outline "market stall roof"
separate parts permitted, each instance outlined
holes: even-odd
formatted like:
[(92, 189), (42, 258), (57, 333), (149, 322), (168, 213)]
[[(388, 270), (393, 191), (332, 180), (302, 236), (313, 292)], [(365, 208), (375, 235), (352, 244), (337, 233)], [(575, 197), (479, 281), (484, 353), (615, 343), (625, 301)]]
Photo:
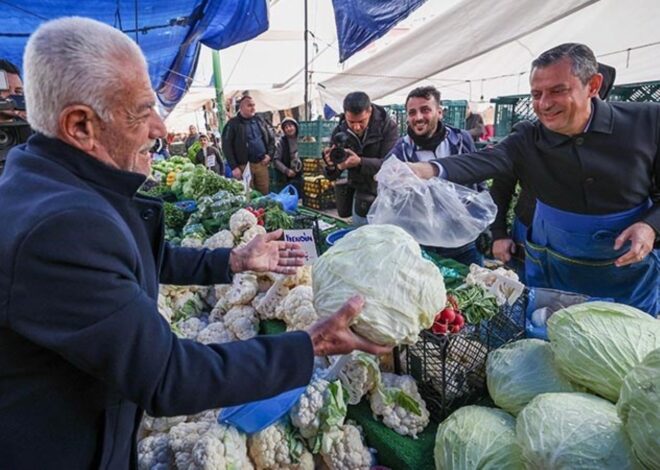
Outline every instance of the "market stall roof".
[(144, 52), (148, 62), (152, 85), (157, 92), (161, 106), (166, 111), (170, 111), (186, 92), (198, 61), (201, 44), (217, 49), (221, 49), (254, 37), (268, 28), (268, 0), (178, 0), (174, 2), (151, 0), (99, 0), (92, 2), (73, 0), (9, 0), (2, 2), (2, 19), (0, 23), (0, 57), (7, 59), (21, 67), (23, 51), (29, 35), (44, 21), (63, 16), (80, 16), (93, 18), (118, 28), (134, 39)]
[(362, 89), (381, 102), (402, 102), (410, 88), (423, 84), (433, 84), (441, 90), (444, 99), (464, 99), (474, 101), (507, 95), (529, 93), (528, 76), (530, 62), (543, 51), (564, 42), (580, 42), (589, 45), (601, 61), (617, 68), (617, 83), (629, 83), (660, 79), (660, 30), (656, 24), (660, 14), (660, 3), (655, 0), (555, 0), (551, 2), (540, 2), (536, 0), (501, 0), (490, 2), (486, 8), (481, 0), (465, 0), (377, 54), (318, 84), (325, 101), (336, 109), (347, 92)]

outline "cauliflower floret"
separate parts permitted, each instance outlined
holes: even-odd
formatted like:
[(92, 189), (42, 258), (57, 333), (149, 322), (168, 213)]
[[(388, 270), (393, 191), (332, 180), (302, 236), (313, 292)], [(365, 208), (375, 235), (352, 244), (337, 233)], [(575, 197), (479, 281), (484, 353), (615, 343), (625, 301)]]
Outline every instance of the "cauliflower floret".
[(199, 422), (182, 423), (175, 426), (170, 430), (169, 435), (170, 446), (174, 455), (177, 469), (189, 469), (193, 468), (193, 461), (192, 452), (196, 442), (203, 436), (214, 423), (203, 421)]
[(316, 453), (323, 434), (337, 426), (343, 424), (347, 411), (343, 396), (343, 390), (340, 381), (329, 382), (323, 378), (316, 376), (311, 381), (304, 392), (289, 413), (291, 423), (299, 429), (302, 436), (308, 439), (316, 438), (312, 445), (312, 450)]
[(306, 265), (299, 268), (296, 273), (291, 275), (285, 276), (283, 285), (287, 287), (292, 288), (301, 285), (312, 286), (312, 265)]
[(254, 298), (257, 295), (258, 287), (257, 277), (253, 274), (249, 273), (241, 273), (234, 276), (232, 287), (227, 293), (225, 297), (229, 305), (245, 305), (250, 303)]
[(234, 235), (228, 230), (223, 230), (218, 232), (206, 240), (203, 244), (204, 247), (209, 249), (226, 248), (233, 248), (234, 244)]
[(186, 416), (164, 417), (154, 417), (144, 414), (143, 418), (141, 422), (141, 426), (146, 433), (166, 433), (173, 427), (188, 420)]
[(224, 316), (224, 323), (227, 330), (240, 340), (245, 340), (257, 336), (258, 332), (259, 321), (257, 317), (255, 309), (249, 305), (238, 305), (231, 308)]
[(146, 437), (138, 442), (137, 446), (138, 462), (138, 470), (167, 470), (172, 468), (174, 461), (174, 455), (170, 448), (169, 438), (167, 433), (158, 433)]
[(209, 428), (194, 445), (192, 449), (192, 460), (193, 464), (192, 469), (197, 470), (244, 469), (254, 469), (247, 456), (247, 449), (245, 436), (239, 433), (236, 429), (215, 423), (210, 426)]
[(314, 463), (312, 455), (305, 447), (301, 439), (296, 439), (295, 431), (287, 421), (280, 421), (251, 436), (248, 441), (249, 454), (253, 461), (257, 470), (314, 470)]
[(240, 209), (232, 215), (229, 222), (231, 232), (236, 238), (240, 238), (245, 231), (254, 226), (257, 225), (257, 219), (255, 215), (245, 209)]
[(157, 299), (157, 306), (159, 313), (170, 323), (173, 315), (173, 310), (169, 305), (166, 296), (159, 292)]
[(252, 303), (259, 315), (261, 319), (281, 319), (282, 310), (278, 310), (278, 307), (289, 292), (289, 288), (283, 286), (284, 278), (280, 277), (268, 290), (265, 295), (261, 296)]
[(228, 330), (224, 322), (220, 321), (218, 322), (211, 323), (198, 333), (196, 340), (201, 343), (205, 344), (216, 343), (224, 343), (233, 341), (237, 338), (232, 332)]
[(188, 417), (187, 422), (203, 422), (201, 421), (212, 423), (216, 423), (218, 414), (221, 409), (210, 409)]
[(324, 446), (321, 451), (323, 460), (330, 470), (368, 470), (372, 464), (372, 456), (363, 441), (360, 429), (354, 425), (348, 424), (344, 425), (331, 431), (324, 436)]
[(378, 363), (378, 359), (374, 356), (363, 352), (353, 352), (349, 360), (337, 375), (348, 394), (348, 403), (353, 405), (358, 404), (365, 395), (380, 385), (380, 372)]
[(277, 308), (276, 316), (283, 319), (287, 325), (287, 330), (291, 331), (296, 330), (305, 330), (319, 319), (313, 304), (313, 291), (311, 286), (306, 286), (302, 285), (294, 288), (290, 291)]
[(200, 332), (207, 326), (207, 323), (201, 319), (197, 317), (192, 317), (185, 320), (175, 323), (173, 329), (182, 336), (186, 338), (195, 340)]
[(190, 248), (202, 248), (203, 246), (203, 242), (201, 238), (189, 236), (184, 238), (181, 242), (181, 247)]
[[(381, 373), (382, 385), (370, 394), (370, 402), (372, 411), (375, 415), (382, 416), (385, 425), (402, 435), (409, 435), (414, 438), (429, 424), (429, 414), (424, 401), (418, 391), (415, 380), (410, 376), (401, 376), (389, 373)], [(413, 412), (412, 407), (416, 408), (419, 413)]]
[(259, 225), (254, 225), (246, 230), (242, 235), (240, 242), (237, 246), (242, 246), (248, 243), (258, 235), (265, 235), (267, 232), (263, 226)]

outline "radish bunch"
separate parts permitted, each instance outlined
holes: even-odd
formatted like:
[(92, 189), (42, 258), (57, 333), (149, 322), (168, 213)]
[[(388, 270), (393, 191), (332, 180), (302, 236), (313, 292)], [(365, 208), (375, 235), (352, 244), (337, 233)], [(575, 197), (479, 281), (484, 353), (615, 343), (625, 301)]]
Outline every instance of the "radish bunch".
[(431, 330), (434, 334), (443, 335), (450, 333), (458, 333), (463, 327), (465, 323), (465, 320), (458, 307), (456, 299), (452, 296), (448, 296), (448, 305), (440, 312), (435, 317)]

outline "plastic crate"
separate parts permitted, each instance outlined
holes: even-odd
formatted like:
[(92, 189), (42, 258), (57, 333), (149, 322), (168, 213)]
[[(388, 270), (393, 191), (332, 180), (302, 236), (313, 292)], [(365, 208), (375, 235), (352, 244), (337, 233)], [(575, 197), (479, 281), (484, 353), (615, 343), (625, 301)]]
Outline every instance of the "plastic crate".
[(451, 126), (461, 129), (465, 128), (465, 122), (468, 103), (466, 100), (442, 100), (441, 103), (444, 109), (443, 118), (443, 122)]
[(615, 86), (608, 97), (608, 101), (646, 102), (660, 102), (660, 81), (654, 81), (650, 82), (636, 83)]
[(312, 197), (316, 197), (327, 191), (333, 191), (334, 182), (330, 181), (326, 178), (318, 178), (312, 181), (304, 180), (303, 188), (305, 195)]
[(395, 356), (395, 369), (397, 373), (410, 374), (417, 382), (418, 388), (433, 418), (441, 421), (458, 408), (462, 406), (478, 403), (487, 395), (486, 384), (486, 360), (489, 352), (509, 342), (523, 337), (525, 325), (524, 319), (527, 297), (524, 293), (513, 306), (503, 308), (491, 319), (476, 326), (469, 325), (456, 334), (436, 335), (427, 330), (421, 331), (419, 340), (415, 345), (403, 347)]
[(305, 191), (303, 202), (304, 205), (310, 208), (318, 210), (324, 210), (331, 209), (335, 207), (335, 202), (334, 191), (329, 190), (319, 194), (309, 194)]
[(330, 144), (330, 137), (337, 124), (335, 121), (329, 121), (318, 120), (314, 121), (303, 121), (299, 123), (298, 140), (298, 153), (301, 158), (321, 158), (322, 153), (322, 149)]
[(323, 173), (323, 168), (322, 159), (312, 158), (302, 158), (303, 168), (303, 174), (310, 176), (315, 176), (319, 175)]
[(390, 116), (396, 123), (399, 131), (399, 135), (402, 136), (407, 133), (407, 116), (406, 111), (404, 105), (388, 105), (383, 106)]
[(536, 120), (530, 95), (513, 95), (492, 99), (491, 102), (495, 104), (495, 112), (494, 135), (495, 139), (500, 139), (507, 136), (511, 131), (514, 125), (518, 122), (525, 120)]

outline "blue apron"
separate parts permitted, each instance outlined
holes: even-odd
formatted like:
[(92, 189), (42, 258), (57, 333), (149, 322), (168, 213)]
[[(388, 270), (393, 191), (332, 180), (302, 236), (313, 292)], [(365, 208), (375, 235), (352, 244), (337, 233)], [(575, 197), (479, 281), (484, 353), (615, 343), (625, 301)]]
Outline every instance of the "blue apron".
[(660, 313), (660, 258), (658, 250), (654, 250), (641, 262), (622, 267), (615, 267), (614, 261), (630, 249), (630, 243), (626, 243), (620, 250), (613, 250), (615, 240), (624, 229), (639, 221), (650, 205), (650, 202), (620, 213), (605, 215), (583, 215), (559, 210), (537, 201), (531, 232), (527, 234), (525, 267), (528, 286), (550, 288), (580, 293), (597, 298), (609, 298), (621, 303), (633, 306), (653, 315)]

